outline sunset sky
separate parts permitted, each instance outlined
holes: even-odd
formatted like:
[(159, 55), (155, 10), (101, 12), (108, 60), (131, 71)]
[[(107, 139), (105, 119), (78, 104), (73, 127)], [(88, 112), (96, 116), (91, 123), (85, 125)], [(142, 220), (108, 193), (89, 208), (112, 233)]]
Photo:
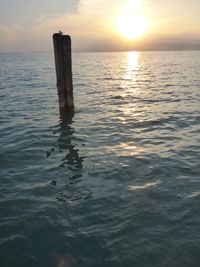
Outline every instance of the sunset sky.
[(95, 51), (131, 49), (132, 46), (138, 48), (161, 43), (200, 43), (200, 0), (133, 0), (28, 0), (0, 0), (0, 52), (25, 51), (47, 51), (52, 49), (52, 34), (60, 30), (72, 36), (73, 45), (73, 49), (79, 51)]

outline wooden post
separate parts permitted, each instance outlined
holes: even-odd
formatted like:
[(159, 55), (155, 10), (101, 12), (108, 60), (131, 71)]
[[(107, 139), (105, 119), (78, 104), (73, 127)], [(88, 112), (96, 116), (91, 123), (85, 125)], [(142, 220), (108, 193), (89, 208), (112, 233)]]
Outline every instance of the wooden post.
[(53, 36), (54, 51), (57, 82), (57, 86), (59, 105), (60, 113), (61, 117), (71, 115), (74, 111), (73, 88), (72, 79), (72, 70), (71, 49), (71, 40), (70, 36), (66, 35), (64, 35), (61, 33), (54, 33)]

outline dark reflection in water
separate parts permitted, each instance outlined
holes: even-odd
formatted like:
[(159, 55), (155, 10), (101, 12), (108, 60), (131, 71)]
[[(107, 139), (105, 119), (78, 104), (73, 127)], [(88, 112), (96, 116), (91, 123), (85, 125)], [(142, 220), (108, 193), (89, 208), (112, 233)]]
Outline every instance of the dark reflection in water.
[[(65, 183), (60, 189), (60, 191), (56, 198), (59, 201), (66, 202), (68, 203), (72, 201), (81, 200), (87, 199), (91, 197), (92, 193), (89, 188), (80, 188), (79, 183), (83, 177), (83, 162), (85, 157), (79, 155), (79, 151), (78, 146), (76, 143), (76, 138), (74, 137), (75, 131), (73, 127), (73, 117), (72, 116), (68, 117), (60, 118), (60, 122), (56, 128), (56, 131), (54, 131), (54, 134), (59, 134), (57, 142), (58, 148), (58, 152), (64, 155), (59, 163), (59, 169), (62, 169), (66, 174)], [(55, 187), (57, 186), (57, 181), (52, 179), (51, 185)]]
[(80, 157), (79, 154), (79, 149), (75, 147), (77, 146), (72, 141), (74, 132), (74, 128), (72, 126), (73, 121), (69, 118), (68, 120), (64, 119), (63, 118), (60, 122), (58, 131), (60, 132), (60, 135), (58, 139), (58, 143), (59, 151), (62, 152), (66, 150), (67, 150), (67, 152), (65, 156), (63, 158), (60, 167), (64, 167), (67, 163), (68, 167), (68, 169), (74, 171), (78, 171), (82, 169), (83, 167), (83, 157)]

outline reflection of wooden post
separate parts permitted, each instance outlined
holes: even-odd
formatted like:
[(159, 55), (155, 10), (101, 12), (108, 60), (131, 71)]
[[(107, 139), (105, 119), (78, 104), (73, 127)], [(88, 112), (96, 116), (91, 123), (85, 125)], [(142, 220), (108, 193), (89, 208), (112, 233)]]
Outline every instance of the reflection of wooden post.
[(61, 116), (64, 116), (72, 113), (74, 108), (73, 92), (72, 75), (71, 49), (71, 40), (70, 36), (66, 35), (64, 35), (61, 33), (54, 33), (53, 36), (54, 49), (55, 63), (57, 79), (57, 87), (59, 103), (60, 112)]

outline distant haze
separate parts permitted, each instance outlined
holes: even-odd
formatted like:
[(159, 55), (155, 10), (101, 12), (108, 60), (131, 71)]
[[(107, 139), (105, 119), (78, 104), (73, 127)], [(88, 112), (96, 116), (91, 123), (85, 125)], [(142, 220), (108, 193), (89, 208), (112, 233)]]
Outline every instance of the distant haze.
[[(0, 52), (31, 51), (48, 51), (52, 49), (52, 34), (60, 30), (72, 36), (73, 47), (73, 51), (113, 51), (136, 50), (189, 50), (200, 49), (200, 18), (199, 16), (200, 4), (199, 0), (134, 0), (60, 0), (54, 1), (40, 0), (0, 0)], [(149, 23), (149, 27), (145, 34), (140, 38), (136, 39), (127, 39), (120, 35), (115, 26), (118, 18), (118, 14), (129, 4), (134, 8), (133, 12), (142, 14)], [(141, 26), (132, 24), (131, 27), (139, 27)]]

